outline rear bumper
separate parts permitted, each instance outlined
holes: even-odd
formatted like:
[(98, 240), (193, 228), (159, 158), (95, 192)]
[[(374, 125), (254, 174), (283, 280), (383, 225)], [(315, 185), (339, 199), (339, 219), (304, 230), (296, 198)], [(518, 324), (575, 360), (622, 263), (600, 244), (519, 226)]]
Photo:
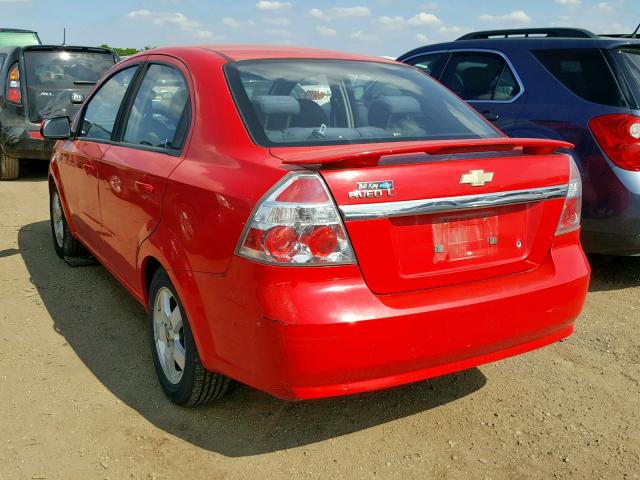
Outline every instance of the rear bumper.
[(3, 129), (2, 136), (2, 148), (5, 154), (9, 156), (22, 159), (39, 160), (49, 161), (53, 148), (55, 144), (55, 140), (30, 137), (28, 131), (37, 131), (39, 126), (34, 124), (27, 126), (15, 127), (11, 128), (7, 127)]
[(571, 334), (574, 321), (581, 311), (588, 286), (590, 270), (578, 241), (578, 233), (559, 237), (545, 263), (533, 271), (462, 285), (377, 297), (365, 285), (356, 267), (291, 269), (265, 266), (235, 258), (223, 281), (219, 275), (194, 273), (199, 291), (207, 292), (196, 336), (207, 335), (197, 341), (205, 366), (284, 399), (309, 399), (369, 391), (421, 380), (464, 369), (547, 345)]

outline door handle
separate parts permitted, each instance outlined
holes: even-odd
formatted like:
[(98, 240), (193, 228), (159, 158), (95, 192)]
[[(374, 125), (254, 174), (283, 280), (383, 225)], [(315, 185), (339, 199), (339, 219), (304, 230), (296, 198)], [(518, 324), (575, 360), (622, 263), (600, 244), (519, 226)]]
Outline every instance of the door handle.
[(142, 193), (146, 194), (150, 194), (154, 192), (154, 186), (150, 184), (138, 181), (135, 181), (135, 185), (136, 189)]
[(88, 174), (93, 174), (94, 172), (95, 174), (96, 168), (93, 164), (87, 163), (83, 163), (82, 166), (83, 170)]
[(495, 121), (499, 120), (500, 116), (497, 114), (492, 113), (488, 111), (484, 111), (486, 112), (482, 112), (482, 114), (487, 120), (491, 121)]

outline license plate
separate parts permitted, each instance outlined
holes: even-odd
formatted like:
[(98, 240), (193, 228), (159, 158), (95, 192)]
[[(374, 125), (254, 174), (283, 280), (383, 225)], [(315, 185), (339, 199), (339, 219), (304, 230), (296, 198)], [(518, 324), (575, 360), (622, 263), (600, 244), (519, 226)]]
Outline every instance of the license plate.
[(461, 217), (444, 217), (433, 222), (434, 258), (434, 263), (457, 261), (490, 256), (497, 253), (500, 246), (499, 219), (498, 215), (484, 214), (482, 215), (469, 215)]

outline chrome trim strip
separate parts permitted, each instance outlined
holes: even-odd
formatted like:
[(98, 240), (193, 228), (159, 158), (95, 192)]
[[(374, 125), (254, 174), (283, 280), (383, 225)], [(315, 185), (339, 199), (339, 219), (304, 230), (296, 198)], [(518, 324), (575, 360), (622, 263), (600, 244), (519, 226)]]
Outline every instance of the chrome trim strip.
[(507, 100), (464, 100), (469, 103), (486, 103), (509, 104), (514, 102), (522, 96), (525, 92), (525, 88), (520, 76), (512, 62), (506, 54), (498, 50), (482, 48), (452, 48), (447, 50), (443, 50), (425, 51), (408, 57), (401, 62), (413, 66), (415, 65), (407, 63), (407, 62), (418, 57), (425, 56), (430, 54), (445, 53), (453, 54), (456, 53), (472, 53), (476, 52), (497, 54), (498, 56), (502, 57), (511, 70), (520, 88), (520, 92), (511, 99)]
[(530, 189), (473, 195), (390, 202), (348, 205), (338, 206), (345, 220), (357, 220), (383, 218), (426, 214), (494, 207), (499, 206), (521, 204), (566, 197), (569, 188), (568, 184)]

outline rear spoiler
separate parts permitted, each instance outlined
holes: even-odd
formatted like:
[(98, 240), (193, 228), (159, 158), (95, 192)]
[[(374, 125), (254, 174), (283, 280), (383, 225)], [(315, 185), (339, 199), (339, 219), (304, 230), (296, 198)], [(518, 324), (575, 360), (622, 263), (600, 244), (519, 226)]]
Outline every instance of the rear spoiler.
[(451, 140), (443, 140), (423, 142), (402, 142), (389, 146), (368, 148), (362, 144), (354, 145), (322, 146), (311, 149), (307, 147), (303, 148), (271, 148), (272, 154), (281, 159), (283, 163), (297, 165), (328, 165), (335, 164), (355, 166), (376, 166), (382, 156), (413, 154), (422, 153), (432, 155), (465, 154), (470, 153), (515, 151), (519, 150), (528, 155), (546, 155), (554, 153), (557, 149), (573, 149), (575, 145), (562, 141), (542, 139), (498, 138), (497, 139)]

